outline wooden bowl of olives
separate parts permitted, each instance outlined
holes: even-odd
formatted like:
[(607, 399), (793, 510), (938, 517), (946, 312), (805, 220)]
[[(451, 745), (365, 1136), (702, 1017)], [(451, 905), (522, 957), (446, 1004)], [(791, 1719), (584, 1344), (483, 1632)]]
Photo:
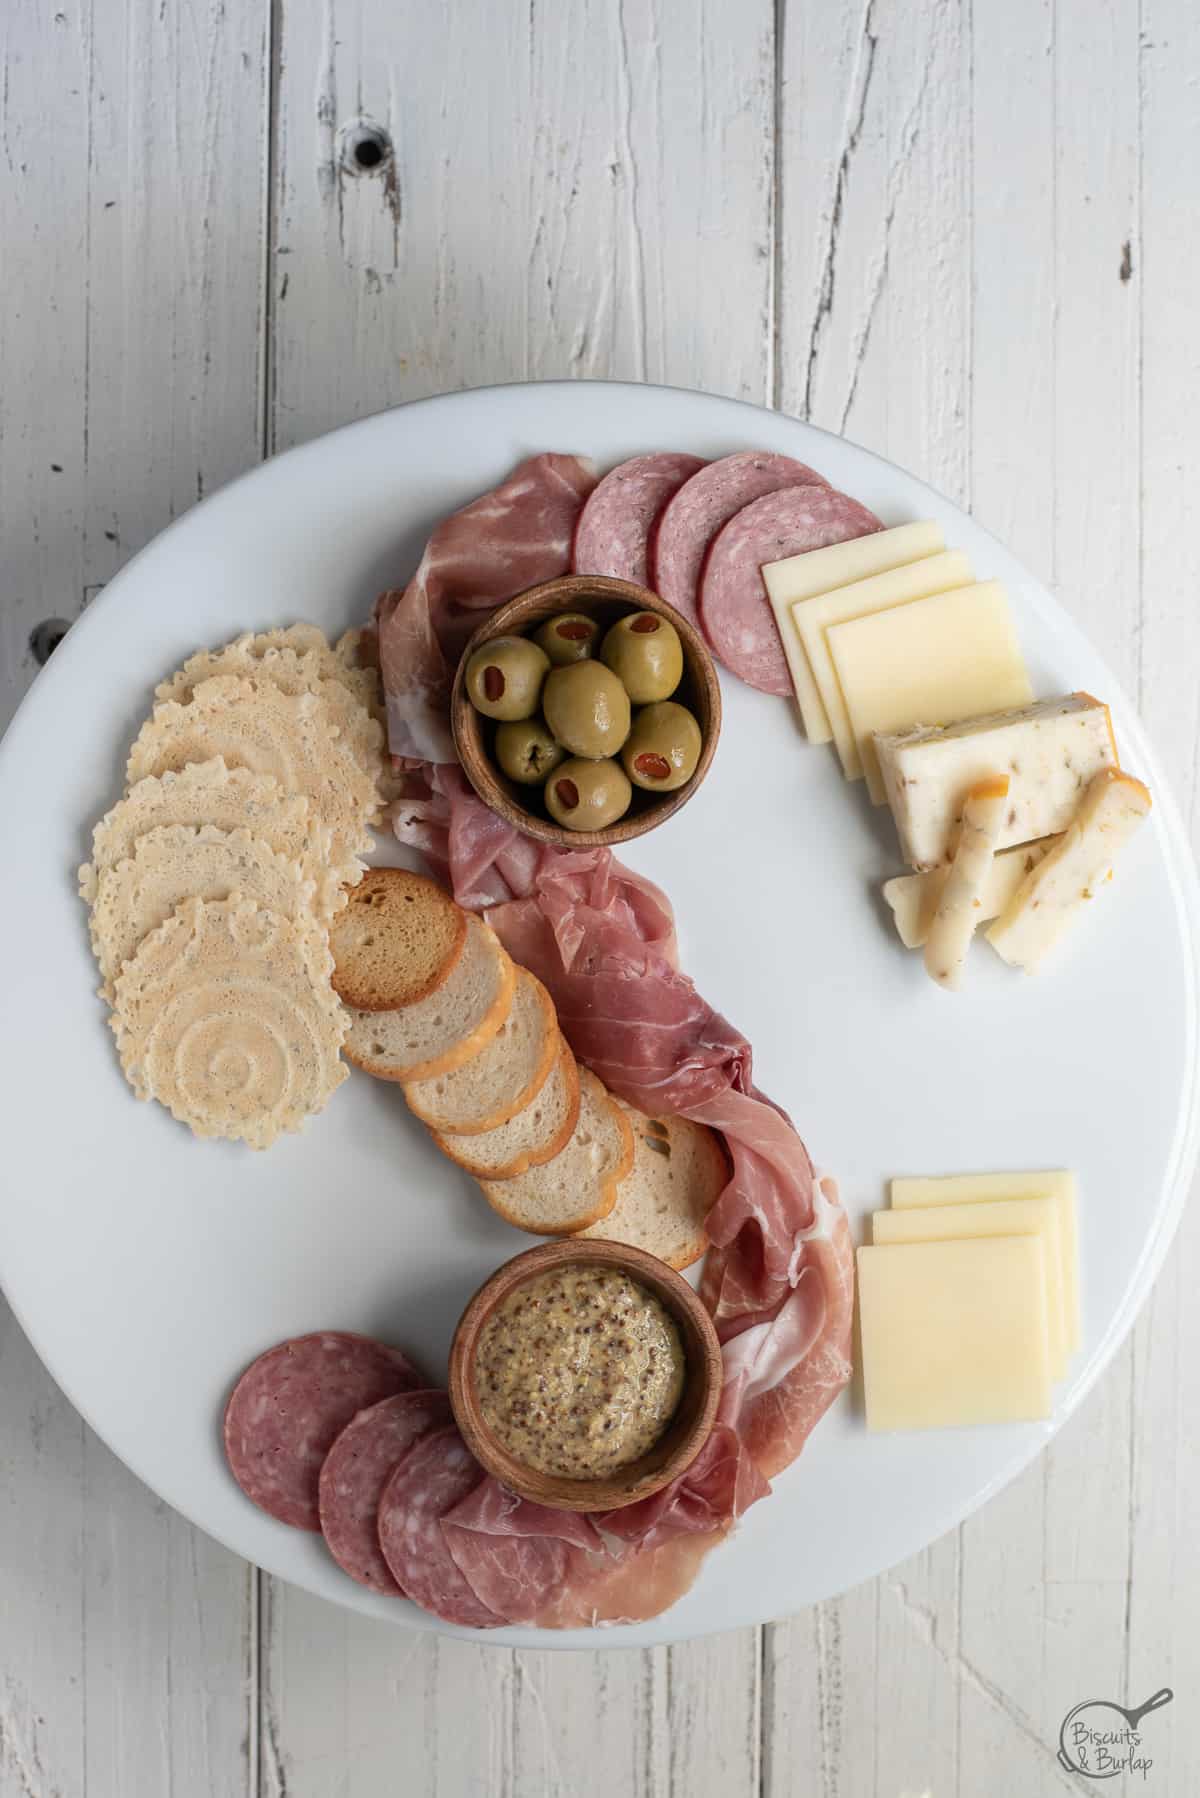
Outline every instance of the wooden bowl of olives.
[(578, 575), (543, 582), (498, 609), (472, 637), (459, 662), (452, 693), (450, 721), (462, 767), (479, 797), (509, 824), (541, 841), (572, 847), (617, 845), (638, 837), (676, 813), (700, 787), (715, 753), (722, 718), (719, 683), (709, 651), (698, 633), (677, 611), (646, 588), (608, 577)]

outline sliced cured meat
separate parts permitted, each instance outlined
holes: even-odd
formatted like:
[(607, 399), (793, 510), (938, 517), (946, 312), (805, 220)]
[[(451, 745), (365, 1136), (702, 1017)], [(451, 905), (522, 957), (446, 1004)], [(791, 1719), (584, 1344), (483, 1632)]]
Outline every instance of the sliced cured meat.
[(318, 1490), (322, 1464), (335, 1439), (359, 1411), (399, 1392), (428, 1386), (402, 1352), (367, 1337), (345, 1332), (319, 1332), (282, 1342), (255, 1360), (240, 1377), (229, 1399), (224, 1416), (224, 1446), (230, 1469), (247, 1497), (270, 1515), (295, 1527), (316, 1531), (320, 1528)]
[(676, 1480), (644, 1500), (616, 1511), (594, 1514), (594, 1521), (602, 1532), (642, 1548), (653, 1548), (681, 1534), (706, 1533), (721, 1529), (770, 1492), (769, 1484), (746, 1451), (735, 1428), (719, 1420), (695, 1460)]
[(336, 1562), (358, 1583), (389, 1596), (403, 1595), (380, 1550), (377, 1522), (380, 1500), (388, 1479), (406, 1452), (421, 1435), (452, 1421), (447, 1393), (436, 1390), (414, 1390), (393, 1395), (359, 1412), (336, 1438), (322, 1466), (319, 1481), (319, 1521), (325, 1541)]
[(602, 1560), (571, 1551), (568, 1573), (561, 1588), (535, 1620), (539, 1627), (556, 1629), (583, 1628), (649, 1620), (669, 1609), (691, 1588), (708, 1554), (725, 1539), (733, 1525), (728, 1521), (719, 1528), (705, 1533), (680, 1533), (649, 1548), (640, 1548)]
[(790, 457), (767, 452), (738, 452), (708, 464), (680, 488), (660, 515), (651, 548), (651, 586), (693, 624), (699, 625), (699, 595), (701, 571), (709, 544), (723, 525), (745, 506), (767, 494), (796, 485), (826, 486), (823, 478), (810, 467)]
[(577, 456), (547, 453), (527, 459), (498, 487), (441, 521), (431, 534), (420, 563), (407, 587), (383, 593), (376, 607), (380, 664), (386, 696), (390, 753), (440, 763), (456, 760), (447, 718), (450, 673), (481, 616), (532, 585), (568, 571), (576, 521), (583, 502), (597, 482), (592, 464)]
[(852, 1371), (853, 1251), (846, 1214), (830, 1193), (833, 1182), (824, 1179), (818, 1187), (815, 1223), (798, 1245), (795, 1284), (773, 1319), (745, 1330), (725, 1343), (725, 1378), (720, 1417), (733, 1424), (758, 1468), (770, 1479), (796, 1459), (815, 1426), (848, 1382)]
[(542, 1506), (514, 1494), (489, 1476), (442, 1519), (442, 1532), (455, 1563), (482, 1605), (512, 1624), (534, 1624), (573, 1577), (579, 1577), (597, 1560), (608, 1558), (598, 1529), (585, 1515)]
[(646, 586), (650, 583), (649, 547), (655, 522), (671, 497), (705, 465), (702, 459), (685, 453), (668, 452), (639, 456), (620, 464), (603, 477), (586, 502), (578, 519), (572, 557), (574, 573), (610, 576)]
[(453, 1557), (441, 1526), (442, 1518), (456, 1507), (484, 1478), (483, 1471), (468, 1450), (455, 1425), (431, 1431), (417, 1440), (396, 1466), (383, 1491), (378, 1512), (379, 1541), (388, 1569), (403, 1592), (428, 1612), (451, 1623), (478, 1628), (496, 1627), (507, 1620), (478, 1600)]
[(730, 518), (711, 541), (700, 584), (699, 611), (704, 634), (717, 657), (732, 672), (758, 690), (783, 697), (791, 696), (793, 689), (777, 627), (760, 573), (763, 563), (870, 534), (883, 528), (880, 521), (862, 504), (828, 487), (792, 486), (757, 499)]

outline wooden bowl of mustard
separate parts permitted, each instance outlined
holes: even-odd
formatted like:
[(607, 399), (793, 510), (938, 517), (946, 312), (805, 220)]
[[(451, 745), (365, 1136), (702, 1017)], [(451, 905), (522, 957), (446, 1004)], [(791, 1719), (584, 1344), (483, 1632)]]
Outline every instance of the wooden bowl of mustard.
[[(711, 766), (721, 727), (720, 683), (711, 655), (698, 630), (650, 589), (608, 576), (562, 576), (533, 587), (495, 611), (471, 638), (459, 661), (451, 695), (451, 722), (455, 745), (464, 771), (480, 799), (509, 824), (540, 841), (570, 848), (619, 845), (634, 839), (669, 819), (695, 795)], [(682, 672), (668, 702), (689, 712), (699, 728), (699, 744), (694, 769), (682, 784), (656, 791), (634, 782), (626, 812), (601, 830), (572, 828), (553, 820), (546, 800), (553, 772), (542, 785), (522, 784), (506, 775), (497, 758), (498, 725), (475, 708), (467, 688), (468, 670), (477, 651), (501, 639), (533, 639), (540, 628), (563, 614), (592, 621), (599, 639), (621, 620), (641, 616), (674, 628), (682, 654)], [(649, 707), (633, 700), (633, 722)], [(570, 756), (593, 753), (570, 750)]]
[(722, 1387), (721, 1349), (712, 1320), (689, 1283), (655, 1256), (623, 1244), (599, 1241), (558, 1241), (526, 1251), (502, 1265), (472, 1297), (457, 1327), (450, 1355), (449, 1396), (458, 1427), (480, 1465), (518, 1495), (548, 1506), (577, 1511), (601, 1511), (629, 1506), (655, 1493), (687, 1469), (712, 1431)]

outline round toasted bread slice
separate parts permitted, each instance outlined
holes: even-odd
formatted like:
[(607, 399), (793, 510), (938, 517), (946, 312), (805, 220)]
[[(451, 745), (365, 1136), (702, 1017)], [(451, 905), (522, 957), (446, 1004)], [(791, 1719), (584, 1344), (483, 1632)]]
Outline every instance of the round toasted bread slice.
[(517, 967), (513, 1005), (497, 1033), (479, 1053), (455, 1071), (405, 1085), (405, 1096), (415, 1115), (440, 1134), (472, 1136), (496, 1129), (524, 1109), (542, 1089), (558, 1056), (559, 1036), (554, 1005), (543, 985), (527, 970)]
[(398, 1082), (421, 1080), (455, 1069), (475, 1056), (494, 1036), (508, 1015), (515, 987), (515, 967), (490, 927), (476, 916), (468, 914), (466, 943), (447, 981), (426, 998), (395, 1012), (353, 1010), (344, 1053), (353, 1064), (380, 1078)]
[(604, 1218), (616, 1204), (619, 1180), (633, 1165), (635, 1151), (632, 1132), (626, 1116), (595, 1075), (583, 1067), (579, 1070), (580, 1106), (574, 1132), (555, 1158), (514, 1178), (478, 1182), (490, 1205), (511, 1225), (535, 1234), (570, 1235)]
[(402, 868), (370, 868), (348, 894), (348, 902), (331, 927), (330, 946), (335, 959), (334, 989), (349, 1006), (360, 1011), (395, 1011), (418, 1003), (443, 987), (460, 959), (467, 939), (467, 914), (433, 880)]
[(609, 1240), (648, 1250), (679, 1271), (690, 1266), (705, 1253), (708, 1242), (705, 1229), (707, 1214), (729, 1180), (729, 1165), (720, 1138), (709, 1128), (681, 1117), (649, 1118), (628, 1106), (622, 1108), (632, 1126), (634, 1154), (632, 1170), (621, 1180), (613, 1210), (579, 1234)]
[(570, 1139), (580, 1111), (580, 1084), (577, 1066), (569, 1046), (560, 1036), (558, 1056), (550, 1075), (535, 1098), (521, 1111), (497, 1129), (471, 1136), (433, 1134), (436, 1143), (448, 1157), (481, 1179), (507, 1180), (555, 1158)]

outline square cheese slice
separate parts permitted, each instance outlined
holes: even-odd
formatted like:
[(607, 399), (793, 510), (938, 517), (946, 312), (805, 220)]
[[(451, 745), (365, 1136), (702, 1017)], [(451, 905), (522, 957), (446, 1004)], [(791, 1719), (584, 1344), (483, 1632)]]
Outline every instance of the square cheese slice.
[[(949, 869), (949, 863), (932, 870), (894, 877), (883, 884), (882, 894), (892, 911), (896, 929), (905, 947), (912, 949), (924, 946)], [(1057, 838), (1004, 850), (996, 855), (980, 894), (979, 923), (987, 922), (999, 915), (1016, 892), (1025, 876), (1046, 854)]]
[(933, 867), (951, 855), (963, 798), (975, 781), (1004, 772), (1010, 777), (1009, 808), (1000, 849), (1063, 832), (1073, 820), (1086, 787), (1096, 774), (1119, 763), (1108, 706), (1083, 691), (1010, 711), (966, 719), (945, 729), (921, 728), (878, 736), (875, 746), (905, 860), (916, 869)]
[(1043, 1240), (1035, 1234), (859, 1248), (858, 1264), (863, 1373), (868, 1429), (882, 1431), (1036, 1420), (1049, 1416), (1051, 1408)]
[(874, 743), (874, 734), (902, 731), (917, 725), (947, 725), (982, 713), (1028, 705), (1032, 692), (1002, 583), (990, 580), (830, 627), (826, 638), (874, 804), (883, 804), (886, 797)]
[(922, 1177), (893, 1178), (889, 1190), (893, 1210), (919, 1207), (958, 1205), (1043, 1197), (1051, 1197), (1059, 1208), (1063, 1254), (1064, 1294), (1069, 1350), (1078, 1350), (1081, 1339), (1077, 1223), (1077, 1178), (1072, 1172), (1060, 1169)]
[(942, 528), (929, 520), (905, 524), (848, 542), (831, 545), (763, 565), (761, 572), (776, 620), (794, 686), (810, 741), (829, 741), (828, 725), (821, 736), (813, 737), (807, 720), (821, 716), (821, 701), (791, 617), (792, 603), (931, 555), (945, 548)]
[(827, 627), (970, 584), (974, 578), (969, 558), (962, 552), (948, 550), (793, 604), (792, 617), (817, 693), (821, 713), (810, 707), (803, 692), (797, 692), (808, 738), (814, 742), (835, 741), (847, 778), (860, 778), (862, 771), (856, 744), (826, 640)]
[(897, 1244), (1017, 1235), (1038, 1235), (1044, 1243), (1048, 1343), (1052, 1379), (1060, 1379), (1065, 1375), (1070, 1350), (1064, 1295), (1064, 1260), (1059, 1207), (1051, 1197), (914, 1208), (876, 1212), (873, 1218), (873, 1241), (877, 1244)]

